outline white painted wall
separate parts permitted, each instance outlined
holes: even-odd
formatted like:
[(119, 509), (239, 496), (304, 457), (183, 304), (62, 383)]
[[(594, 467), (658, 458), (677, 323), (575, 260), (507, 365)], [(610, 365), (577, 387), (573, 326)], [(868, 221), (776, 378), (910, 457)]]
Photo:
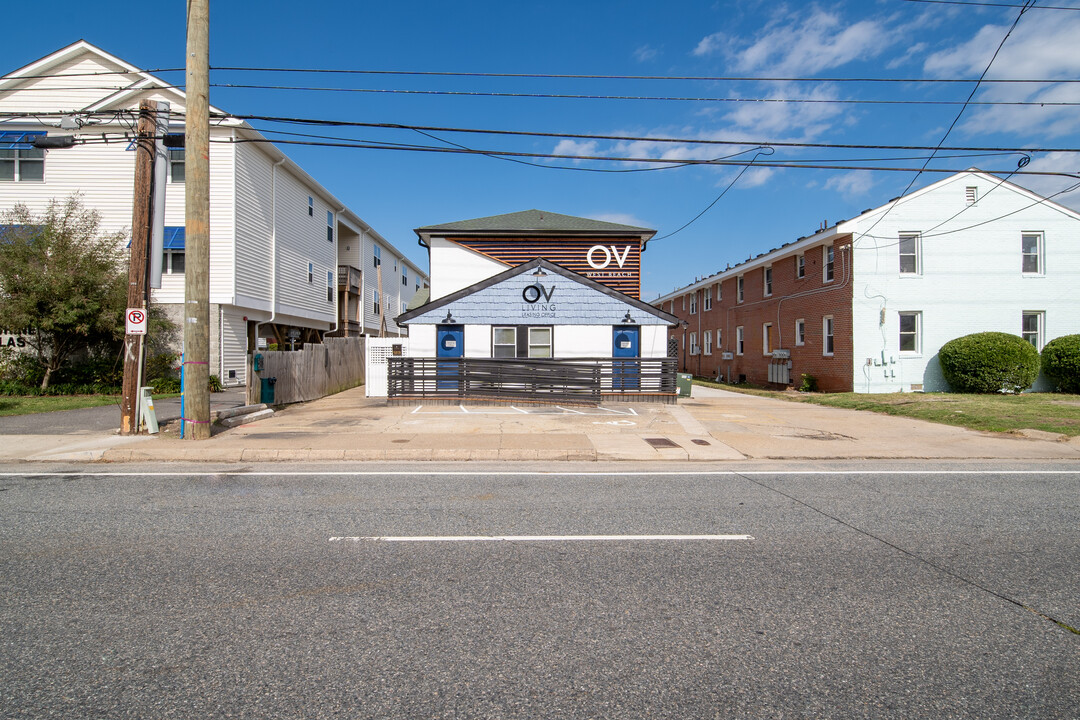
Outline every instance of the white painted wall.
[[(553, 331), (554, 357), (559, 358), (612, 357), (613, 326), (555, 325)], [(465, 325), (465, 356), (473, 358), (491, 358), (492, 325)], [(436, 357), (436, 325), (410, 325), (410, 355), (414, 357)], [(665, 357), (667, 346), (667, 326), (643, 326), (641, 330), (640, 351), (642, 357)]]
[(431, 285), (431, 300), (435, 300), (472, 285), (508, 269), (509, 265), (494, 260), (443, 238), (430, 238), (430, 263), (433, 271)]
[[(909, 391), (920, 383), (927, 392), (947, 390), (936, 356), (940, 347), (951, 339), (976, 332), (997, 331), (1020, 335), (1023, 311), (1045, 311), (1044, 341), (1080, 330), (1080, 217), (1051, 203), (1038, 204), (1039, 197), (998, 184), (998, 179), (970, 173), (950, 178), (902, 201), (886, 214), (876, 211), (851, 222), (854, 233), (853, 274), (854, 389), (863, 392)], [(1045, 275), (1025, 276), (1021, 271), (1021, 234), (1035, 231), (1044, 233)], [(921, 231), (921, 273), (912, 277), (899, 274), (898, 234)], [(921, 312), (921, 353), (899, 353), (899, 312)], [(966, 206), (965, 189), (976, 186), (979, 199), (974, 206)]]

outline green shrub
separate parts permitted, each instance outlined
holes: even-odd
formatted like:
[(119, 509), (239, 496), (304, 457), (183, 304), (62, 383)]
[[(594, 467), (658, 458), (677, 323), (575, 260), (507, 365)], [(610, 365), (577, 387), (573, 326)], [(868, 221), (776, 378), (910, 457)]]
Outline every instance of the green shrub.
[(944, 376), (954, 392), (969, 393), (1017, 393), (1031, 386), (1038, 375), (1040, 364), (1039, 352), (1031, 344), (1018, 336), (999, 332), (982, 332), (961, 337), (950, 341), (941, 347), (939, 357)]
[(146, 362), (145, 374), (147, 378), (164, 379), (174, 379), (179, 377), (179, 354), (169, 352), (165, 352), (149, 356)]
[(801, 383), (799, 389), (800, 392), (816, 392), (818, 388), (816, 376), (807, 374), (801, 374)]
[(219, 376), (211, 374), (209, 377), (208, 388), (209, 392), (214, 393), (218, 392), (222, 392), (223, 388)]
[(1058, 391), (1068, 393), (1080, 394), (1080, 334), (1074, 334), (1060, 337), (1050, 341), (1043, 349), (1041, 357), (1043, 371), (1049, 380), (1055, 383)]
[(159, 377), (148, 381), (146, 384), (154, 388), (154, 394), (173, 394), (181, 392), (181, 384), (179, 378), (163, 377)]

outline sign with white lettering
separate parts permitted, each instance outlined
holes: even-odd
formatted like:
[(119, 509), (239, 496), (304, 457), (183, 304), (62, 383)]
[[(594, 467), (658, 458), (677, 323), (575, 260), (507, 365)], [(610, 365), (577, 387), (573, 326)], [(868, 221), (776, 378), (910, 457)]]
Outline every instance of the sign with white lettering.
[(772, 357), (775, 359), (788, 359), (792, 356), (790, 350), (786, 349), (774, 349), (772, 352)]
[(721, 355), (721, 359), (724, 360), (732, 360), (734, 356), (732, 352), (722, 352)]

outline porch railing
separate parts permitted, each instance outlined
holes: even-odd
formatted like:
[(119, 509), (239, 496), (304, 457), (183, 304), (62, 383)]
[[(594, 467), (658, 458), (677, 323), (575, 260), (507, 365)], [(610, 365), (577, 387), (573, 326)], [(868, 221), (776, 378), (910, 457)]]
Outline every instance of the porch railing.
[(393, 357), (388, 359), (388, 398), (452, 398), (471, 399), (598, 402), (605, 396), (631, 396), (644, 400), (672, 401), (677, 391), (676, 377), (677, 360), (673, 358), (589, 358), (555, 359)]

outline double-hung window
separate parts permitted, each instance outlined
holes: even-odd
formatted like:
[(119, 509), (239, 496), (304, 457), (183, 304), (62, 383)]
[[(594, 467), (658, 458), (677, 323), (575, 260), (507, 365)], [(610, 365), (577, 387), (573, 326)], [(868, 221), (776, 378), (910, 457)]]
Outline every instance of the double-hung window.
[(43, 132), (0, 132), (0, 181), (19, 182), (43, 182), (44, 176), (45, 150), (33, 147), (34, 139), (47, 134)]
[(711, 287), (706, 287), (702, 290), (703, 294), (703, 310), (707, 311), (711, 310), (712, 306), (712, 294)]
[(401, 269), (402, 271), (402, 285), (407, 287), (408, 283), (408, 276), (407, 265), (406, 267), (403, 261)]
[(327, 240), (332, 243), (334, 242), (334, 216), (332, 211), (327, 211), (327, 226), (326, 230)]
[(381, 247), (377, 244), (373, 246), (373, 266), (377, 268), (381, 265)]
[(744, 276), (741, 275), (737, 277), (737, 302), (741, 304), (744, 300)]
[(805, 277), (805, 272), (806, 266), (805, 259), (805, 255), (800, 253), (796, 257), (796, 277), (800, 279)]
[(552, 327), (530, 327), (528, 330), (528, 357), (533, 358), (552, 358)]
[(493, 327), (493, 352), (492, 356), (495, 358), (513, 358), (517, 356), (516, 327)]
[(921, 345), (921, 312), (899, 312), (899, 351), (902, 353), (919, 354)]
[(718, 283), (715, 285), (716, 289), (716, 299), (717, 303), (722, 302), (722, 283)]
[(771, 336), (771, 331), (772, 323), (763, 323), (762, 328), (762, 347), (764, 355), (771, 355), (772, 351)]
[(797, 346), (801, 346), (805, 345), (806, 333), (805, 319), (797, 319), (795, 322), (795, 343)]
[(1032, 344), (1036, 349), (1041, 351), (1043, 347), (1043, 334), (1044, 320), (1045, 314), (1041, 311), (1024, 311), (1022, 314), (1022, 328), (1021, 337)]
[(834, 278), (835, 249), (833, 245), (827, 245), (823, 247), (823, 282), (832, 282)]
[(327, 301), (330, 302), (334, 301), (334, 271), (327, 271)]
[(1025, 274), (1044, 274), (1043, 249), (1043, 237), (1042, 233), (1022, 233), (1022, 272)]
[(307, 280), (309, 284), (313, 284), (314, 270), (314, 264), (309, 261), (307, 271)]
[(373, 314), (378, 315), (380, 314), (381, 308), (380, 300), (381, 300), (379, 292), (377, 290), (373, 290), (373, 301), (372, 310)]
[(168, 148), (169, 178), (170, 183), (185, 183), (185, 164), (186, 156), (184, 148)]
[(743, 326), (738, 326), (736, 329), (736, 355), (744, 355), (744, 345), (745, 335)]
[(768, 266), (763, 269), (763, 295), (767, 297), (772, 295), (772, 266)]
[(831, 357), (834, 353), (834, 320), (833, 316), (824, 316), (822, 324), (823, 340), (823, 355)]
[(703, 339), (704, 355), (712, 355), (712, 335), (711, 331), (706, 330), (703, 334)]
[(699, 348), (697, 344), (697, 332), (691, 332), (690, 335), (690, 347), (691, 345), (690, 354), (695, 355), (699, 354)]
[(899, 270), (900, 274), (911, 275), (916, 275), (921, 273), (920, 253), (920, 235), (917, 233), (901, 233), (899, 236)]
[(697, 291), (690, 294), (690, 314), (693, 315), (697, 313)]

